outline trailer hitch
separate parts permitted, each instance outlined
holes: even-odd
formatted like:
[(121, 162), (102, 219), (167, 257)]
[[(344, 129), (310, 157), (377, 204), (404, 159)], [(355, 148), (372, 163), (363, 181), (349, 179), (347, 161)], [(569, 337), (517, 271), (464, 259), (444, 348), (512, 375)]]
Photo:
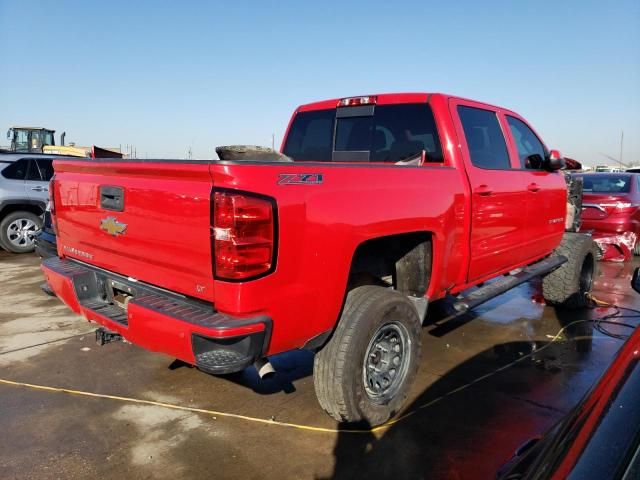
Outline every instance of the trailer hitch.
[(121, 335), (115, 332), (110, 331), (104, 328), (105, 327), (101, 327), (95, 330), (95, 340), (97, 345), (102, 346), (108, 343), (119, 341), (124, 341)]

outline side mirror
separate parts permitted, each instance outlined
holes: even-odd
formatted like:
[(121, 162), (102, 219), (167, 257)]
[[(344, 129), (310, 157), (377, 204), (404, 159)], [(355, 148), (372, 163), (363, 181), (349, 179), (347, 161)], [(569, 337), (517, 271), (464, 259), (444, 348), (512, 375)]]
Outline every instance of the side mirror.
[(639, 267), (635, 269), (632, 277), (631, 286), (637, 293), (640, 293), (640, 267)]
[(542, 156), (538, 154), (534, 154), (527, 156), (525, 159), (525, 167), (528, 169), (533, 169), (538, 170), (543, 168), (544, 166), (544, 160)]
[(557, 150), (551, 150), (548, 155), (545, 159), (544, 166), (545, 170), (551, 171), (555, 171), (564, 168), (566, 163), (560, 152)]
[(10, 139), (11, 137), (11, 129), (10, 129), (6, 131), (8, 132), (7, 133), (6, 135), (7, 139)]

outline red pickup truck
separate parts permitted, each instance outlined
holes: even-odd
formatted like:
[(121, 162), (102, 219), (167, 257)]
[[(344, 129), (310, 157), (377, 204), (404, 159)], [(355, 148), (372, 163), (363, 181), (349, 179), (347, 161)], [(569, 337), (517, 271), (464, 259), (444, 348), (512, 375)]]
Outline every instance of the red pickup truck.
[(254, 364), (262, 367), (270, 355), (301, 348), (315, 350), (314, 379), (318, 399), (324, 410), (339, 421), (366, 421), (375, 426), (400, 410), (418, 368), (422, 326), (428, 302), (448, 296), (461, 313), (535, 276), (544, 276), (543, 293), (548, 303), (564, 306), (582, 306), (591, 287), (596, 255), (593, 243), (587, 236), (565, 232), (566, 189), (557, 152), (549, 151), (526, 121), (513, 111), (443, 94), (410, 93), (333, 99), (301, 106), (293, 114), (278, 158), (269, 160), (172, 160), (56, 159), (55, 176), (51, 184), (52, 216), (58, 236), (58, 256), (43, 262), (43, 271), (52, 289), (71, 309), (135, 344), (176, 357), (212, 374), (236, 372)]

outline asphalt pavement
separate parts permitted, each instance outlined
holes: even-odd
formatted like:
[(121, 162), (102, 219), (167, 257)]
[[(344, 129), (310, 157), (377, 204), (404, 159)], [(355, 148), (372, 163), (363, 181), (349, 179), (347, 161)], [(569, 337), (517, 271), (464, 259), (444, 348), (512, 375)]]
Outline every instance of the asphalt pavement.
[[(323, 413), (315, 398), (312, 375), (313, 354), (299, 351), (271, 358), (278, 374), (271, 380), (261, 381), (253, 368), (232, 376), (214, 377), (163, 355), (120, 342), (100, 347), (94, 343), (94, 325), (70, 312), (58, 299), (46, 296), (39, 287), (43, 280), (37, 256), (0, 253), (0, 479), (97, 478), (169, 479), (204, 478), (286, 479), (371, 478), (490, 479), (520, 445), (548, 429), (572, 408), (604, 371), (622, 342), (592, 330), (590, 322), (574, 322), (607, 314), (605, 309), (561, 313), (539, 303), (539, 283), (533, 282), (519, 287), (452, 322), (441, 322), (446, 307), (434, 304), (423, 332), (423, 355), (419, 375), (408, 404), (395, 423), (374, 432), (352, 432), (353, 426), (338, 424)], [(629, 282), (635, 262), (626, 264), (601, 263), (594, 292), (598, 299), (640, 309), (640, 296), (630, 291)]]

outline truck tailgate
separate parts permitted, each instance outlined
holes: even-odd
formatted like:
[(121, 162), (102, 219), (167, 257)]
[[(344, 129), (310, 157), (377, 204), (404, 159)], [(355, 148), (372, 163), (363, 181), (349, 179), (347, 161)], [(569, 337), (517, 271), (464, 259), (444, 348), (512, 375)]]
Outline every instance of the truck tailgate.
[(210, 233), (210, 196), (212, 185), (208, 161), (195, 162), (183, 161), (131, 161), (62, 159), (54, 161), (55, 175), (55, 217), (57, 221), (58, 251), (62, 255), (166, 289), (214, 302)]

